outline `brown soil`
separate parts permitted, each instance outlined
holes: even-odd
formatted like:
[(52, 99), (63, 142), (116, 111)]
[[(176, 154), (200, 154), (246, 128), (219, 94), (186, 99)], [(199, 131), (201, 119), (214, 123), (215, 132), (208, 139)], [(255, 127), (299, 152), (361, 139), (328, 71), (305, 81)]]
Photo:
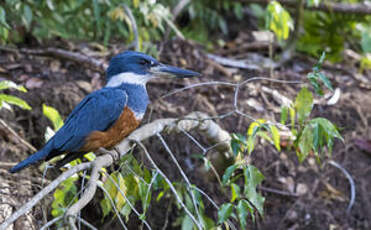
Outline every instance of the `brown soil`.
[[(252, 163), (261, 170), (265, 177), (263, 187), (294, 193), (300, 193), (300, 196), (284, 195), (262, 189), (262, 194), (266, 197), (264, 218), (250, 224), (250, 229), (369, 229), (371, 224), (371, 158), (370, 152), (361, 151), (355, 144), (355, 139), (367, 140), (371, 138), (371, 111), (370, 72), (361, 82), (356, 76), (356, 69), (352, 67), (335, 68), (329, 65), (324, 71), (336, 88), (340, 88), (342, 93), (339, 101), (334, 105), (317, 104), (313, 115), (325, 117), (334, 122), (341, 130), (346, 143), (336, 142), (333, 153), (333, 159), (347, 170), (355, 181), (356, 189), (356, 200), (349, 214), (346, 213), (350, 195), (349, 182), (339, 169), (329, 165), (322, 167), (314, 163), (312, 158), (299, 165), (295, 152), (286, 150), (280, 153), (266, 143), (260, 143), (251, 156)], [(69, 61), (1, 52), (0, 57), (1, 66), (0, 77), (24, 84), (29, 90), (27, 94), (10, 91), (5, 92), (24, 98), (33, 108), (30, 112), (15, 108), (12, 112), (1, 110), (0, 117), (22, 137), (38, 149), (44, 142), (45, 127), (52, 124), (42, 115), (42, 103), (53, 106), (66, 118), (73, 108), (85, 95), (103, 86), (104, 78), (97, 73)], [(170, 91), (196, 82), (218, 81), (235, 82), (256, 76), (270, 77), (265, 71), (252, 71), (240, 70), (232, 76), (226, 76), (222, 68), (208, 62), (201, 47), (187, 42), (173, 41), (162, 45), (161, 61), (171, 64), (190, 68), (203, 73), (201, 79), (187, 79), (178, 81), (160, 80), (148, 85), (148, 89), (152, 103), (149, 109), (154, 112), (144, 118), (145, 122), (159, 118), (180, 117), (192, 111), (202, 111), (213, 117), (233, 110), (234, 88), (219, 86), (198, 87), (158, 100), (160, 96)], [(276, 90), (287, 97), (293, 99), (298, 91), (300, 85), (279, 84), (266, 81), (254, 81), (240, 89), (239, 106), (243, 112), (253, 117), (279, 120), (279, 114), (277, 110), (280, 106), (270, 95), (262, 91), (263, 86)], [(219, 183), (202, 172), (203, 162), (191, 157), (193, 153), (202, 153), (188, 137), (180, 135), (164, 137), (192, 182), (201, 188), (220, 204), (228, 199), (217, 188)], [(7, 175), (4, 169), (0, 169), (2, 178), (7, 178), (9, 190), (6, 195), (12, 199), (11, 207), (19, 208), (27, 198), (39, 191), (41, 184), (28, 180), (22, 181), (30, 175), (42, 177), (36, 166), (14, 175)], [(169, 223), (166, 229), (180, 229), (172, 224), (181, 212), (174, 206), (169, 206), (170, 199), (164, 199), (164, 202), (152, 202), (150, 209), (146, 216), (153, 229), (161, 229), (167, 218)], [(31, 154), (12, 136), (1, 127), (0, 132), (0, 162), (16, 162)], [(155, 160), (171, 180), (182, 180), (180, 175), (161, 144), (154, 137), (147, 145)], [(313, 63), (305, 58), (297, 58), (293, 62), (275, 72), (275, 78), (289, 80), (304, 80)], [(245, 133), (251, 120), (236, 114), (216, 121), (225, 129), (235, 133)], [(103, 224), (95, 216), (100, 215), (99, 202), (100, 193), (96, 198), (84, 212), (85, 218), (100, 229), (119, 228), (119, 223), (115, 221)], [(37, 226), (42, 226), (42, 211), (51, 211), (45, 204), (50, 204), (51, 196), (42, 205), (33, 210), (30, 221)], [(135, 215), (131, 215), (129, 229), (137, 229), (140, 222)], [(249, 99), (254, 99), (264, 108), (260, 112), (247, 104)], [(206, 210), (209, 217), (216, 219), (216, 212), (205, 199)], [(205, 146), (208, 146), (207, 141), (195, 133), (191, 133)], [(144, 159), (138, 155), (138, 160)], [(55, 175), (49, 175), (51, 180)]]

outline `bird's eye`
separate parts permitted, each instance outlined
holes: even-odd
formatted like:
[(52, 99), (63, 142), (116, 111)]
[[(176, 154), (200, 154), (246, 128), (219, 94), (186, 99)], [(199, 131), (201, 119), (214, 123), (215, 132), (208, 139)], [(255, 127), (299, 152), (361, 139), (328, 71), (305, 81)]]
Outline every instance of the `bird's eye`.
[(147, 60), (143, 59), (141, 59), (139, 63), (139, 64), (144, 65), (148, 65), (151, 63)]

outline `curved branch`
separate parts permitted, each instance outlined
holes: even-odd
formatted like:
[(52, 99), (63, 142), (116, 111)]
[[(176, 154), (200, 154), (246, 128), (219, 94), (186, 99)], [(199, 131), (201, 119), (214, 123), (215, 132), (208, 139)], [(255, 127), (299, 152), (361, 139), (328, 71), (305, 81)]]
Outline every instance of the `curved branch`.
[(331, 159), (328, 163), (333, 166), (337, 168), (345, 175), (349, 182), (350, 186), (350, 199), (346, 212), (348, 215), (350, 211), (353, 205), (354, 205), (355, 199), (356, 194), (355, 183), (352, 177), (348, 171), (346, 169), (336, 162), (332, 160)]
[[(124, 156), (131, 148), (131, 141), (140, 142), (153, 136), (160, 132), (177, 133), (184, 131), (198, 130), (200, 132), (212, 143), (220, 143), (215, 148), (216, 150), (228, 155), (231, 153), (229, 142), (231, 138), (228, 132), (224, 130), (212, 120), (205, 120), (205, 118), (209, 116), (200, 112), (193, 112), (181, 119), (172, 118), (155, 120), (151, 123), (145, 125), (136, 130), (116, 147), (120, 153), (120, 157)], [(4, 230), (18, 218), (30, 210), (42, 199), (49, 193), (55, 189), (59, 184), (76, 173), (87, 169), (92, 168), (92, 172), (86, 189), (79, 200), (72, 206), (67, 211), (65, 215), (71, 227), (72, 228), (76, 227), (74, 222), (76, 221), (78, 212), (88, 204), (93, 197), (96, 191), (100, 168), (110, 166), (114, 161), (112, 156), (117, 153), (114, 151), (108, 151), (111, 153), (97, 157), (95, 161), (80, 164), (72, 168), (65, 172), (43, 189), (30, 200), (14, 213), (0, 225), (0, 230)]]
[[(311, 6), (307, 4), (305, 4), (305, 9), (315, 11), (322, 11), (332, 13), (330, 12), (343, 13), (353, 14), (366, 15), (370, 15), (371, 13), (371, 6), (370, 4), (362, 3), (354, 3), (350, 4), (346, 3), (340, 3), (327, 1), (323, 3), (321, 3), (317, 6)], [(264, 4), (268, 4), (270, 0), (238, 0), (241, 2), (249, 3)], [(290, 0), (278, 0), (281, 4), (290, 7), (294, 7), (297, 5), (296, 1)]]
[(72, 168), (65, 172), (38, 193), (29, 201), (20, 208), (20, 209), (15, 212), (0, 225), (0, 230), (6, 230), (8, 226), (16, 220), (21, 216), (26, 213), (48, 194), (56, 188), (59, 184), (67, 179), (76, 173), (82, 171), (91, 167), (92, 166), (92, 162), (87, 162), (89, 163), (83, 163), (76, 166)]
[(128, 48), (134, 47), (135, 49), (135, 51), (139, 51), (139, 37), (138, 33), (137, 24), (135, 18), (132, 13), (131, 9), (124, 3), (121, 4), (121, 5), (123, 8), (129, 19), (131, 23), (131, 25), (130, 25), (133, 31), (134, 37), (134, 41), (132, 43)]

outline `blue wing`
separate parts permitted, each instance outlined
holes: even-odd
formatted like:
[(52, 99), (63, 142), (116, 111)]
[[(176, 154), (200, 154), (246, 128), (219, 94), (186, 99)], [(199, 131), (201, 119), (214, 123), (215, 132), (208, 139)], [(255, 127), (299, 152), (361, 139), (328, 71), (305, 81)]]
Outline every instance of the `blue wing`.
[(54, 150), (61, 152), (77, 152), (84, 144), (84, 139), (93, 131), (105, 131), (118, 119), (127, 103), (127, 94), (122, 90), (118, 88), (104, 88), (94, 92), (89, 95), (82, 101), (75, 108), (66, 120), (64, 126), (62, 126), (49, 142)]
[(118, 119), (127, 104), (128, 97), (125, 91), (118, 88), (104, 88), (94, 92), (83, 99), (75, 108), (66, 120), (64, 125), (58, 131), (48, 142), (43, 148), (18, 164), (9, 170), (14, 173), (22, 169), (43, 159), (50, 159), (65, 152), (70, 152), (66, 159), (61, 160), (60, 166), (69, 161), (74, 159), (79, 156), (78, 150), (84, 145), (84, 139), (93, 131), (105, 131)]

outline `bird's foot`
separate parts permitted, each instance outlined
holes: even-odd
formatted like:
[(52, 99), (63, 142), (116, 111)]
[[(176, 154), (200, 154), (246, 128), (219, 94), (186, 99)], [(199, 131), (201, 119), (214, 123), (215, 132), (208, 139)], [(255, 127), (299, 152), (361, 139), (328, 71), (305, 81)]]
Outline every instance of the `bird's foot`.
[(118, 149), (114, 147), (113, 150), (115, 151), (110, 151), (106, 149), (101, 147), (101, 148), (98, 149), (98, 152), (102, 154), (108, 154), (112, 157), (113, 161), (116, 161), (120, 159), (120, 155), (118, 150), (116, 150)]

